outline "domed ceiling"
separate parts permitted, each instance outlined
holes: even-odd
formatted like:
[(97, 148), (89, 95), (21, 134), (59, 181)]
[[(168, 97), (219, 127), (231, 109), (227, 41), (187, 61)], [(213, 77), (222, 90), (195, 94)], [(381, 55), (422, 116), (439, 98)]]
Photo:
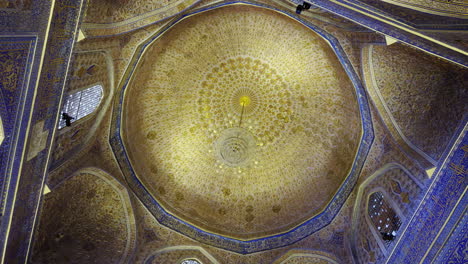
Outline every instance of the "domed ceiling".
[(183, 20), (155, 41), (147, 48), (127, 90), (125, 96), (122, 132), (125, 146), (136, 174), (146, 188), (167, 211), (181, 219), (207, 231), (240, 239), (248, 239), (284, 232), (321, 212), (331, 199), (350, 171), (362, 132), (358, 105), (353, 86), (329, 44), (315, 32), (286, 16), (269, 10), (246, 6), (232, 6), (214, 10)]

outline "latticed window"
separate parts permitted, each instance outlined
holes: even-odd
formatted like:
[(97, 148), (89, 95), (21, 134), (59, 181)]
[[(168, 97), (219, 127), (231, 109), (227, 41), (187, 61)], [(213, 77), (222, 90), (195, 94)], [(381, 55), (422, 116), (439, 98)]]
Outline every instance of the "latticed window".
[(187, 259), (185, 260), (184, 260), (180, 263), (183, 264), (201, 264), (200, 262), (194, 259)]
[(383, 193), (379, 192), (375, 192), (370, 195), (368, 203), (368, 212), (370, 219), (385, 243), (387, 247), (397, 235), (397, 232), (402, 224), (400, 219), (394, 210), (388, 203), (385, 199)]
[(58, 129), (65, 127), (67, 122), (66, 119), (69, 119), (69, 122), (72, 123), (92, 113), (99, 105), (103, 94), (103, 90), (101, 85), (96, 85), (86, 89), (70, 94), (66, 97), (64, 106), (61, 112), (61, 116)]

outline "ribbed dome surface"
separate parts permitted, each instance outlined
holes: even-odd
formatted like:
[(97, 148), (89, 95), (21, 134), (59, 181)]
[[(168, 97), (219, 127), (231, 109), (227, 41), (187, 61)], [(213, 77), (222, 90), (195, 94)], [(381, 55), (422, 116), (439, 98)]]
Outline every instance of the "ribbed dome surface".
[(349, 172), (361, 135), (359, 111), (352, 84), (330, 46), (316, 33), (299, 23), (279, 13), (255, 7), (240, 5), (220, 8), (187, 18), (176, 25), (149, 46), (134, 75), (125, 95), (123, 133), (126, 148), (137, 176), (156, 199), (168, 212), (207, 231), (242, 239), (264, 236), (286, 231), (317, 214), (327, 205)]

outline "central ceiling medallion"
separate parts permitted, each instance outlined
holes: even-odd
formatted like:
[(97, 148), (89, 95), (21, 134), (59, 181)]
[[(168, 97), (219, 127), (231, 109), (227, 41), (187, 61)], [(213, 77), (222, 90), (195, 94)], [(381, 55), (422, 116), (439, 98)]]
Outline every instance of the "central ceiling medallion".
[(239, 167), (243, 166), (248, 165), (249, 159), (251, 157), (256, 145), (254, 136), (250, 132), (242, 128), (238, 127), (236, 128), (231, 128), (223, 131), (218, 139), (215, 143), (215, 148), (218, 159), (222, 161), (225, 164), (231, 167)]
[(254, 136), (247, 130), (242, 128), (242, 121), (245, 114), (251, 112), (255, 104), (253, 104), (252, 97), (253, 93), (247, 89), (243, 89), (235, 93), (233, 104), (236, 106), (235, 109), (240, 112), (240, 116), (238, 126), (224, 130), (215, 142), (215, 150), (218, 157), (223, 163), (231, 167), (239, 167), (238, 172), (242, 172), (240, 167), (248, 164), (249, 158), (254, 150), (256, 144)]
[(232, 96), (232, 100), (231, 104), (232, 104), (233, 111), (239, 114), (243, 114), (247, 116), (253, 113), (255, 110), (258, 103), (257, 100), (258, 100), (254, 92), (250, 89), (245, 88), (241, 88), (234, 92)]

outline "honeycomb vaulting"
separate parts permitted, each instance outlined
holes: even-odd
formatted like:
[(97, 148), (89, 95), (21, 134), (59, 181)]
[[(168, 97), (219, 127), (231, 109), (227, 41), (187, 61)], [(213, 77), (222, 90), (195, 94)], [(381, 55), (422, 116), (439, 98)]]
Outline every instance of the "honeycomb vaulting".
[[(208, 231), (244, 239), (284, 232), (317, 214), (326, 206), (348, 173), (354, 158), (361, 134), (359, 111), (353, 87), (332, 49), (319, 35), (301, 24), (281, 14), (260, 8), (239, 5), (221, 8), (190, 17), (180, 22), (154, 42), (147, 50), (135, 72), (125, 97), (123, 136), (134, 170), (147, 189), (170, 213)], [(229, 142), (224, 140), (228, 129), (238, 127), (243, 131), (237, 138), (229, 134)], [(223, 160), (222, 151), (230, 151), (229, 161)], [(227, 149), (219, 149), (219, 140)], [(230, 162), (239, 158), (242, 162)]]

